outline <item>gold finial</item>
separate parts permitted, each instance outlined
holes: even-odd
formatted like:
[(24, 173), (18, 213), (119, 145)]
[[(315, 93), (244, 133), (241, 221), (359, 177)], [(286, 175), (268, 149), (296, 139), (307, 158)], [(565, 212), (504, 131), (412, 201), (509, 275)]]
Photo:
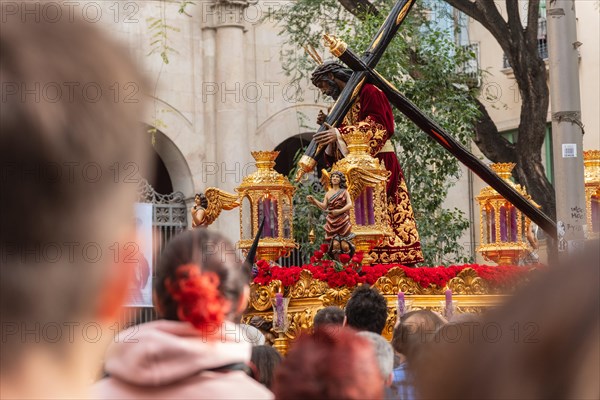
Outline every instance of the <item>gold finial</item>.
[(357, 125), (345, 127), (339, 130), (348, 147), (349, 152), (353, 154), (359, 152), (363, 152), (368, 151), (369, 146), (369, 142), (374, 135), (376, 129), (375, 125), (364, 122), (359, 122)]
[(259, 165), (267, 164), (270, 166), (275, 164), (275, 160), (279, 154), (281, 152), (277, 151), (252, 151), (251, 154), (257, 163), (257, 164), (262, 163)]
[(514, 163), (495, 163), (490, 165), (491, 169), (498, 174), (501, 178), (506, 180), (511, 178), (512, 171), (516, 164)]
[(335, 37), (327, 33), (323, 35), (324, 44), (329, 47), (336, 42), (335, 41)]
[(324, 34), (323, 37), (325, 45), (329, 47), (330, 51), (335, 57), (339, 57), (345, 52), (347, 48), (347, 44), (335, 36), (327, 34)]
[(308, 235), (308, 239), (310, 244), (314, 244), (316, 236), (314, 231), (314, 227), (313, 229), (312, 227)]
[(314, 47), (310, 45), (305, 45), (304, 48), (307, 54), (314, 60), (316, 64), (320, 65), (324, 63), (323, 62), (322, 58), (318, 53)]

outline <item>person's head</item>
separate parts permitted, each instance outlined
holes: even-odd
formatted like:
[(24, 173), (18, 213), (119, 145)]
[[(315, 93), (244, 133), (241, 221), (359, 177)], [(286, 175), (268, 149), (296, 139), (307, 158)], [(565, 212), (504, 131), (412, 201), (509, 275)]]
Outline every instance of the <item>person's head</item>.
[(195, 202), (195, 204), (201, 207), (206, 208), (208, 205), (208, 200), (204, 194), (202, 193), (196, 193), (194, 198)]
[[(43, 18), (20, 18), (26, 3), (1, 2), (2, 32), (0, 36), (0, 81), (2, 89), (0, 108), (0, 210), (0, 254), (1, 258), (0, 311), (3, 332), (10, 327), (12, 334), (4, 337), (0, 358), (2, 374), (18, 373), (26, 368), (23, 364), (45, 352), (60, 354), (52, 366), (52, 374), (58, 374), (68, 363), (77, 373), (72, 375), (78, 380), (87, 364), (96, 363), (95, 352), (101, 354), (102, 348), (83, 340), (77, 326), (83, 321), (111, 325), (114, 321), (126, 294), (128, 270), (134, 265), (117, 259), (110, 249), (124, 252), (123, 246), (134, 239), (134, 203), (137, 198), (137, 185), (123, 181), (124, 172), (135, 169), (144, 175), (149, 157), (144, 145), (149, 140), (140, 120), (145, 82), (126, 51), (100, 32), (97, 24), (82, 23), (76, 19), (53, 21)], [(128, 103), (123, 97), (115, 99), (115, 89), (138, 93)], [(33, 326), (43, 330), (35, 335), (25, 335), (23, 330)], [(58, 326), (58, 335), (45, 335), (43, 329)], [(75, 327), (75, 335), (70, 335), (69, 324)], [(61, 10), (63, 16), (69, 15), (67, 8)], [(76, 346), (87, 346), (85, 352)]]
[(456, 313), (454, 314), (453, 314), (448, 322), (450, 324), (475, 323), (480, 321), (480, 317), (476, 314), (472, 313)]
[(188, 321), (199, 329), (218, 326), (225, 321), (238, 321), (241, 314), (246, 308), (249, 291), (250, 271), (243, 263), (233, 245), (221, 235), (212, 231), (196, 229), (182, 233), (169, 242), (162, 253), (158, 266), (154, 289), (157, 309), (161, 317), (170, 320)]
[(376, 289), (364, 284), (355, 289), (347, 303), (345, 308), (346, 324), (355, 329), (361, 331), (368, 331), (381, 334), (385, 326), (388, 313), (386, 299)]
[(335, 171), (331, 173), (330, 178), (330, 184), (332, 185), (337, 184), (340, 188), (344, 189), (347, 188), (347, 182), (345, 177), (343, 173), (339, 171)]
[(394, 350), (404, 356), (409, 360), (417, 354), (419, 347), (429, 342), (434, 339), (436, 333), (444, 323), (441, 317), (430, 310), (418, 310), (407, 313), (400, 318), (400, 323), (395, 326), (391, 343)]
[(252, 347), (251, 361), (256, 367), (258, 371), (258, 381), (271, 390), (275, 370), (282, 360), (281, 356), (273, 347), (264, 345)]
[(265, 344), (266, 340), (265, 336), (260, 330), (255, 327), (251, 325), (245, 324), (239, 324), (240, 331), (242, 335), (240, 339), (249, 343), (253, 346), (260, 346)]
[[(532, 282), (496, 309), (488, 311), (479, 321), (445, 325), (424, 358), (420, 360), (416, 374), (418, 389), (423, 398), (600, 398), (600, 385), (597, 378), (600, 374), (600, 300), (597, 284), (600, 280), (600, 256), (597, 240), (586, 256), (570, 257), (559, 265), (553, 265), (535, 276)], [(433, 361), (437, 368), (430, 368)]]
[(371, 344), (377, 359), (380, 372), (385, 386), (389, 386), (392, 384), (394, 360), (394, 350), (388, 341), (380, 335), (372, 332), (364, 331), (358, 332), (358, 336), (365, 337)]
[(334, 306), (329, 306), (319, 310), (315, 315), (313, 322), (314, 330), (325, 325), (337, 325), (342, 326), (344, 319), (344, 311), (340, 307)]
[(383, 399), (384, 384), (377, 363), (376, 358), (367, 339), (357, 336), (354, 331), (344, 328), (335, 332), (325, 329), (317, 329), (313, 335), (301, 335), (292, 346), (286, 357), (276, 370), (273, 390), (276, 399)]
[(320, 89), (323, 94), (331, 97), (336, 100), (339, 96), (345, 84), (349, 79), (352, 73), (352, 71), (344, 67), (336, 61), (329, 61), (318, 66), (313, 72), (311, 76), (311, 81), (316, 87)]

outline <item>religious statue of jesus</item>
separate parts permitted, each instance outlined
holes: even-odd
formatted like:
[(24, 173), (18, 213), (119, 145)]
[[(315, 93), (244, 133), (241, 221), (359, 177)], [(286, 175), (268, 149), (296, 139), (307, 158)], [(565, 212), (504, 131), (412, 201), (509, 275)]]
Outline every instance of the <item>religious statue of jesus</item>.
[[(325, 154), (327, 160), (331, 164), (347, 155), (347, 147), (340, 132), (346, 127), (356, 125), (361, 121), (374, 125), (376, 133), (369, 143), (371, 155), (380, 160), (391, 174), (388, 180), (386, 188), (390, 224), (394, 232), (393, 236), (385, 238), (383, 243), (372, 250), (371, 255), (377, 263), (400, 263), (404, 265), (413, 265), (423, 261), (421, 246), (408, 191), (401, 167), (390, 139), (394, 132), (394, 120), (391, 106), (384, 93), (374, 85), (365, 82), (361, 89), (359, 95), (341, 125), (337, 128), (326, 125), (329, 129), (315, 135), (314, 140), (321, 145), (326, 145)], [(336, 62), (327, 62), (318, 66), (311, 76), (312, 83), (320, 89), (322, 93), (336, 100), (353, 72)], [(320, 111), (317, 123), (322, 124), (326, 115)]]

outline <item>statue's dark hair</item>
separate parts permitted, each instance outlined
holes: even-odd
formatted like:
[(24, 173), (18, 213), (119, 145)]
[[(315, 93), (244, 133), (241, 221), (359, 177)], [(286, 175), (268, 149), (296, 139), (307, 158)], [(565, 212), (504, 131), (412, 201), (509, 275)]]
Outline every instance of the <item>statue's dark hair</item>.
[(339, 176), (340, 178), (340, 185), (339, 183), (340, 188), (345, 189), (347, 188), (347, 181), (345, 176), (342, 172), (338, 171), (335, 171), (330, 174), (330, 185), (331, 183), (331, 178), (335, 175)]
[(347, 83), (352, 74), (352, 70), (344, 67), (343, 65), (337, 62), (333, 61), (329, 61), (322, 64), (317, 67), (313, 72), (311, 76), (311, 81), (313, 85), (317, 86), (317, 82), (322, 80), (326, 80), (328, 74), (332, 73), (334, 77), (343, 81)]
[(203, 193), (196, 193), (194, 198), (196, 197), (200, 197), (200, 206), (204, 208), (207, 208), (208, 204), (208, 200), (206, 197)]

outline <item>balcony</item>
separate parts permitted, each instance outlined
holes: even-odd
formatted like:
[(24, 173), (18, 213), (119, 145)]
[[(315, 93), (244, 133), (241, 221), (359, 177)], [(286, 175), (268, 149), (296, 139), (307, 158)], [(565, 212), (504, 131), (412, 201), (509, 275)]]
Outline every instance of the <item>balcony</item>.
[(465, 76), (467, 85), (471, 88), (481, 86), (481, 76), (479, 70), (479, 64), (480, 52), (479, 43), (472, 43), (463, 47), (475, 54), (474, 58), (463, 64), (457, 67), (457, 72)]
[[(539, 57), (544, 60), (548, 59), (547, 29), (547, 23), (546, 19), (540, 18), (538, 22), (538, 29), (537, 48)], [(507, 75), (512, 74), (512, 69), (508, 60), (508, 59), (505, 53), (503, 56), (503, 67), (504, 71)]]

